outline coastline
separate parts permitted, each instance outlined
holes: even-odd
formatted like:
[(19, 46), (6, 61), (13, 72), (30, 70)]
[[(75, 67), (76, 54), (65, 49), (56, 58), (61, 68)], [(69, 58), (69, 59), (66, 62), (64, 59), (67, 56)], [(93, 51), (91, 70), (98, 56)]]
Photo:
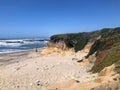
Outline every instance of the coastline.
[[(0, 66), (5, 65), (16, 63), (20, 62), (21, 61), (25, 61), (22, 59), (24, 59), (28, 58), (26, 59), (31, 58), (30, 55), (34, 54), (34, 49), (29, 49), (31, 50), (27, 50), (15, 52), (3, 53), (0, 54)], [(39, 51), (35, 53), (38, 55), (39, 57), (40, 53), (39, 53), (42, 49), (46, 48), (44, 47), (45, 48), (40, 48), (36, 49)]]
[[(9, 54), (13, 54), (25, 52), (29, 52), (34, 50), (35, 48), (34, 49), (22, 50), (17, 51), (7, 52), (3, 53), (5, 52), (1, 53), (0, 54), (0, 55)], [(42, 47), (44, 48), (37, 48), (38, 51), (42, 50), (47, 47)]]
[[(102, 85), (106, 85), (107, 87), (108, 82), (112, 85), (116, 83), (116, 84), (120, 83), (114, 81), (114, 78), (117, 78), (119, 75), (115, 73), (113, 69), (116, 67), (113, 65), (104, 69), (99, 73), (94, 73), (90, 72), (96, 60), (96, 58), (95, 53), (91, 55), (87, 58), (86, 57), (90, 51), (91, 43), (87, 43), (87, 45), (81, 50), (77, 52), (72, 53), (71, 54), (69, 49), (62, 49), (54, 47), (50, 47), (34, 49), (18, 52), (8, 53), (0, 54), (0, 90), (48, 90), (91, 90), (94, 88), (101, 88)], [(61, 46), (60, 42), (57, 46)], [(116, 88), (118, 86), (116, 86), (112, 88)], [(44, 55), (43, 53), (44, 51)]]
[(42, 48), (46, 47), (46, 45), (48, 41), (49, 40), (44, 38), (40, 38), (36, 39), (38, 38), (33, 39), (31, 38), (32, 39), (29, 38), (27, 39), (14, 39), (0, 40), (0, 54), (7, 53), (11, 53), (24, 51), (29, 50), (36, 48)]
[(28, 50), (30, 51), (25, 51), (16, 53), (4, 54), (0, 55), (0, 64), (2, 59), (2, 63), (0, 66), (0, 89), (3, 90), (9, 90), (7, 89), (18, 90), (42, 90), (42, 89), (54, 84), (72, 79), (77, 80), (81, 82), (85, 82), (93, 80), (98, 76), (95, 74), (91, 74), (90, 72), (86, 72), (90, 70), (91, 66), (87, 65), (83, 66), (79, 64), (76, 60), (73, 60), (73, 58), (77, 58), (81, 59), (88, 53), (81, 51), (74, 55), (68, 56), (61, 56), (56, 53), (44, 56), (40, 55), (40, 51), (36, 52), (32, 51), (34, 50)]

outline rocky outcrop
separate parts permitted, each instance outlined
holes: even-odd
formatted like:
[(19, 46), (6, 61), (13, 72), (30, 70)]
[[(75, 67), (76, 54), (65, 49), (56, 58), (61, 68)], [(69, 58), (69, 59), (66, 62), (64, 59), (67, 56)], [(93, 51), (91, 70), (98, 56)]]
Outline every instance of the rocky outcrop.
[(69, 49), (66, 45), (64, 41), (61, 40), (61, 41), (55, 43), (53, 42), (49, 42), (47, 45), (47, 47), (52, 48), (50, 47), (56, 48), (54, 47), (61, 49), (61, 50), (65, 50)]
[(65, 41), (60, 41), (55, 43), (51, 42), (48, 43), (46, 48), (41, 51), (41, 55), (47, 55), (55, 53), (62, 55), (62, 56), (67, 55), (73, 55), (75, 53), (73, 48), (68, 48), (64, 42)]
[(47, 47), (40, 52), (42, 56), (43, 55), (56, 54), (54, 53), (64, 56), (68, 55), (67, 56), (73, 55), (75, 52), (74, 53), (74, 49), (70, 48), (72, 49), (64, 50), (54, 47), (48, 47), (50, 48)]

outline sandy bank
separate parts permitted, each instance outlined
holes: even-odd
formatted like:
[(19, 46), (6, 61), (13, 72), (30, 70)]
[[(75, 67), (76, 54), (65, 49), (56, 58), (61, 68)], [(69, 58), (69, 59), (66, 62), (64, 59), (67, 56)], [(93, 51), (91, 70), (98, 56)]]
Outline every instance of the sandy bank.
[(41, 56), (39, 52), (36, 53), (32, 51), (29, 51), (25, 52), (16, 53), (8, 54), (4, 54), (0, 55), (0, 90), (42, 90), (42, 88), (45, 88), (56, 83), (63, 82), (72, 79), (76, 80), (80, 82), (85, 82), (93, 80), (96, 78), (96, 74), (91, 74), (90, 72), (86, 72), (90, 70), (91, 66), (92, 65), (83, 65), (85, 66), (79, 65), (79, 63), (75, 60), (77, 59), (81, 60), (88, 53), (81, 51), (78, 53), (74, 55), (68, 56), (61, 56), (57, 54), (56, 53), (45, 56)]

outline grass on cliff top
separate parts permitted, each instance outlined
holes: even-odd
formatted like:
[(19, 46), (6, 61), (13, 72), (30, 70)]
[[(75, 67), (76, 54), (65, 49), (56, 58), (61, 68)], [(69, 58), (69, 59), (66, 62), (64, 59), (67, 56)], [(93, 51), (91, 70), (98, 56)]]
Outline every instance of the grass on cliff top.
[(120, 74), (120, 42), (115, 45), (118, 45), (118, 48), (116, 52), (117, 52), (118, 56), (117, 55), (118, 61), (114, 64), (116, 64), (115, 71)]
[[(57, 37), (55, 38), (63, 38), (66, 44), (69, 48), (74, 47), (75, 52), (76, 52), (83, 49), (87, 43), (88, 41), (88, 40), (87, 36), (88, 38), (87, 33), (81, 32), (83, 33), (75, 33), (71, 34), (73, 33), (69, 34), (61, 34), (57, 35)], [(58, 39), (58, 40), (59, 40), (60, 39)]]
[(86, 39), (78, 41), (75, 45), (75, 49), (74, 47), (75, 51), (75, 52), (79, 52), (78, 51), (83, 49), (87, 43), (88, 41), (88, 39)]
[(54, 36), (57, 36), (59, 38), (64, 38), (65, 39), (69, 36), (66, 34), (61, 34), (57, 35)]
[(115, 63), (116, 65), (117, 63), (116, 71), (120, 73), (120, 42), (117, 43), (115, 43), (112, 48), (108, 51), (107, 55), (103, 58), (102, 62), (96, 67), (93, 68), (93, 71), (94, 73), (99, 72), (103, 69), (105, 69), (103, 68), (111, 65)]
[(120, 73), (120, 59), (116, 64), (115, 70), (119, 75)]

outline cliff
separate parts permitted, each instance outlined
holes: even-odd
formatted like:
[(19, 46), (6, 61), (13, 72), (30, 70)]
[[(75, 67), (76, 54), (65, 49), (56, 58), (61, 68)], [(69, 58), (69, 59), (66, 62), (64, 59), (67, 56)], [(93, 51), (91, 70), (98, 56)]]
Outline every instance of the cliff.
[[(62, 55), (70, 55), (75, 53), (75, 57), (71, 60), (77, 60), (78, 64), (82, 66), (93, 65), (90, 67), (92, 67), (90, 71), (93, 73), (98, 73), (98, 77), (93, 81), (88, 82), (84, 83), (87, 89), (85, 90), (118, 90), (120, 87), (119, 82), (120, 84), (120, 28), (105, 28), (97, 31), (77, 33), (65, 34), (54, 35), (50, 37), (50, 41), (47, 45), (47, 49), (46, 47), (42, 52), (44, 54), (49, 54), (54, 53), (56, 52), (61, 54)], [(83, 87), (83, 84), (81, 84), (77, 82), (74, 82), (78, 84), (73, 86), (78, 86), (76, 87), (71, 87), (74, 88), (70, 90), (72, 90), (75, 89), (79, 87)], [(79, 58), (80, 54), (82, 54), (77, 51), (83, 52), (81, 53), (86, 53), (84, 58), (80, 59)], [(66, 86), (66, 82), (62, 84), (64, 85), (65, 84)], [(66, 90), (69, 90), (69, 88), (67, 87), (68, 89)], [(61, 86), (61, 83), (60, 85), (57, 86)], [(60, 89), (63, 90), (65, 89)], [(78, 52), (76, 53), (74, 52)], [(67, 83), (69, 83), (68, 81)]]
[(109, 31), (105, 32), (102, 34), (100, 39), (95, 41), (95, 42), (91, 48), (90, 52), (89, 52), (88, 56), (94, 53), (95, 52), (97, 52), (96, 57), (97, 58), (95, 63), (92, 69), (93, 72), (99, 72), (106, 67), (112, 65), (113, 63), (116, 64), (116, 68), (117, 72), (119, 72), (120, 74), (120, 28), (114, 28), (116, 29), (107, 30)]
[(91, 43), (95, 41), (100, 35), (101, 32), (99, 31), (96, 31), (92, 32), (86, 32), (78, 33), (64, 34), (54, 35), (50, 37), (50, 42), (54, 44), (61, 42), (61, 41), (64, 42), (65, 45), (69, 48), (74, 48), (75, 52), (76, 52), (83, 49), (88, 42), (92, 42)]
[[(74, 50), (75, 52), (79, 51), (83, 49), (87, 52), (88, 52), (88, 55), (85, 57), (87, 58), (91, 55), (95, 53), (96, 52), (97, 52), (96, 54), (96, 58), (97, 58), (94, 65), (92, 69), (93, 72), (99, 72), (106, 67), (112, 65), (114, 62), (116, 65), (116, 71), (119, 72), (120, 72), (119, 68), (120, 60), (119, 62), (120, 58), (120, 28), (106, 28), (96, 31), (90, 32), (86, 32), (78, 33), (65, 34), (54, 35), (50, 37), (50, 41), (47, 46), (50, 48), (51, 47), (55, 47), (60, 50), (66, 51), (70, 49), (72, 49), (72, 53)], [(90, 48), (87, 51), (86, 47)]]

